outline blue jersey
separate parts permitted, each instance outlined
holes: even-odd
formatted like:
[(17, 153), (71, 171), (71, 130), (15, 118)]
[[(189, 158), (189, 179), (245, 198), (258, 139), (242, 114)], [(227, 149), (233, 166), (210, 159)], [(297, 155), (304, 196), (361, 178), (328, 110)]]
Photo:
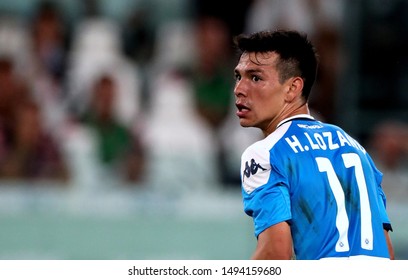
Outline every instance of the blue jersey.
[(248, 147), (242, 155), (241, 170), (243, 202), (245, 212), (253, 218), (256, 236), (269, 227), (280, 222), (286, 221), (290, 224), (296, 259), (317, 259), (335, 257), (368, 256), (390, 258), (383, 230), (384, 225), (391, 227), (385, 208), (386, 198), (381, 186), (382, 174), (375, 166), (371, 158), (362, 146), (339, 127), (314, 120), (310, 115), (299, 115), (283, 121), (272, 134)]

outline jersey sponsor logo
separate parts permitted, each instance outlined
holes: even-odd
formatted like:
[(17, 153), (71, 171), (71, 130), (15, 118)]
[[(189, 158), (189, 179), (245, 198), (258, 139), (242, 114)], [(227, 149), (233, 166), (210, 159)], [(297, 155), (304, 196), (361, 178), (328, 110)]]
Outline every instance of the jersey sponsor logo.
[(243, 172), (243, 175), (248, 178), (252, 175), (255, 175), (258, 171), (260, 169), (264, 171), (267, 170), (264, 168), (253, 159), (251, 159), (250, 164), (250, 166), (247, 160), (245, 164), (245, 168)]
[(323, 125), (311, 125), (301, 124), (297, 124), (297, 126), (301, 128), (312, 129), (316, 129), (323, 128)]

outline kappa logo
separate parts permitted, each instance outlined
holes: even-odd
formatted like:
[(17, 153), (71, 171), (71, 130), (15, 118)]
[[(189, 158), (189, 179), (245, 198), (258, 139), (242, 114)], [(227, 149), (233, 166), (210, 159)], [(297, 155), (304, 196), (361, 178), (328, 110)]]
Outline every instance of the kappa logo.
[(243, 175), (248, 178), (252, 175), (254, 175), (258, 172), (258, 168), (264, 171), (267, 170), (260, 165), (261, 164), (256, 163), (254, 159), (251, 159), (250, 164), (249, 166), (248, 160), (245, 164), (245, 168), (243, 174)]

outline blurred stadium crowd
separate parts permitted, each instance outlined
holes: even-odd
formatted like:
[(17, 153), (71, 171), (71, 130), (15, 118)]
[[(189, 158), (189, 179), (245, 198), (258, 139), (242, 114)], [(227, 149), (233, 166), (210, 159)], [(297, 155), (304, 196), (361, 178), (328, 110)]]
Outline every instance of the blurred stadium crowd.
[(220, 7), (217, 0), (149, 0), (17, 1), (1, 0), (0, 5), (0, 174), (1, 186), (23, 181), (34, 182), (53, 181), (55, 186), (99, 188), (106, 186), (162, 189), (171, 191), (201, 188), (239, 188), (239, 172), (240, 156), (244, 148), (261, 137), (257, 130), (241, 128), (236, 120), (233, 99), (233, 68), (237, 59), (230, 43), (233, 35), (268, 28), (292, 28), (307, 32), (319, 50), (321, 62), (317, 81), (310, 102), (315, 117), (341, 125), (366, 145), (385, 175), (384, 188), (395, 199), (408, 199), (408, 168), (407, 164), (408, 142), (408, 59), (406, 51), (408, 44), (408, 2), (401, 0), (388, 1), (386, 8), (382, 1), (370, 0), (349, 1), (337, 0), (237, 0), (229, 7)]

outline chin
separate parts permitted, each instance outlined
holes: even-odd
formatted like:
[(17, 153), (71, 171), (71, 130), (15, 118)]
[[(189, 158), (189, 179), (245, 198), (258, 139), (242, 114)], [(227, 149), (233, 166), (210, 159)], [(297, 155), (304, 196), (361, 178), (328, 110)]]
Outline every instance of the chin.
[(240, 122), (240, 124), (241, 126), (246, 128), (247, 127), (253, 127), (254, 125), (247, 121), (241, 119)]

